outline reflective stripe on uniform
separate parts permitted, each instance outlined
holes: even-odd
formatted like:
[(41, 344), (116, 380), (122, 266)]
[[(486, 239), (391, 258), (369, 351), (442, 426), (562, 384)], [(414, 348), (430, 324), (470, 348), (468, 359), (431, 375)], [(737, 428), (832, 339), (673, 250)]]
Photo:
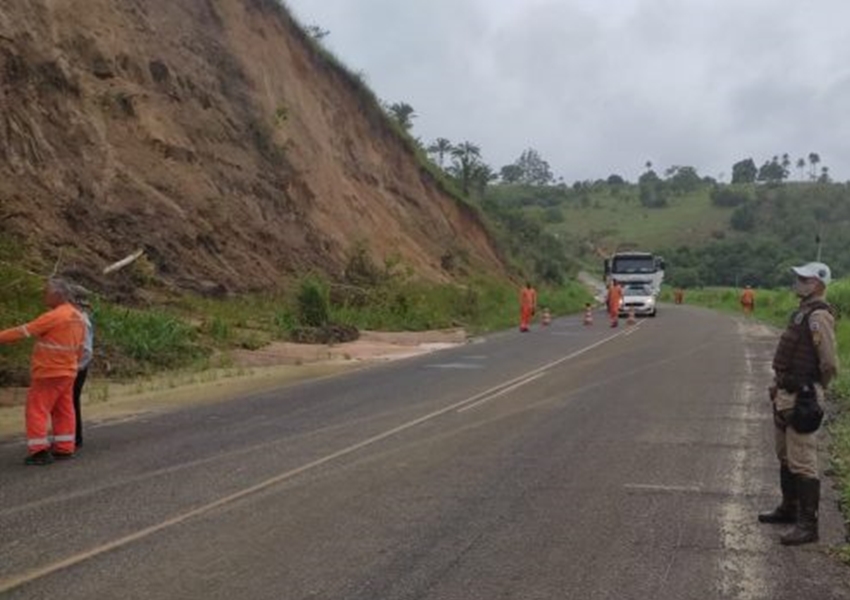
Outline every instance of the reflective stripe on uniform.
[(26, 326), (27, 325), (21, 325), (19, 329), (21, 330), (25, 338), (26, 337), (27, 338), (31, 336)]
[(76, 440), (74, 433), (67, 435), (53, 435), (53, 442), (71, 442)]
[(83, 346), (79, 345), (70, 346), (57, 344), (50, 342), (41, 341), (36, 343), (36, 346), (48, 350), (64, 352), (71, 352), (78, 353)]
[[(27, 440), (27, 446), (40, 446), (49, 445), (50, 441), (46, 438), (35, 438)], [(72, 438), (73, 440), (73, 435)]]

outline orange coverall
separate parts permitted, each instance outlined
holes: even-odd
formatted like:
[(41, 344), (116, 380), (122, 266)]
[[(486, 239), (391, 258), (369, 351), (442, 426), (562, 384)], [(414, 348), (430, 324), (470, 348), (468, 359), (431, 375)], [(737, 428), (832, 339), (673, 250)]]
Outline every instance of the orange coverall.
[(755, 295), (753, 289), (748, 288), (743, 291), (740, 300), (741, 304), (744, 312), (748, 314), (753, 312), (755, 300)]
[(528, 331), (531, 319), (536, 309), (537, 299), (537, 294), (535, 289), (530, 287), (526, 287), (522, 289), (520, 296), (520, 331)]
[(611, 284), (608, 289), (607, 302), (607, 306), (611, 323), (611, 327), (617, 327), (618, 323), (620, 302), (623, 296), (623, 289), (617, 284)]
[(30, 454), (49, 449), (51, 445), (48, 435), (48, 420), (52, 419), (53, 433), (53, 451), (60, 453), (73, 453), (75, 449), (75, 417), (72, 392), (79, 359), (82, 355), (85, 330), (85, 324), (78, 310), (69, 303), (63, 303), (24, 325), (0, 331), (0, 343), (10, 343), (30, 337), (38, 337), (34, 346), (31, 361), (31, 384), (27, 394), (26, 415), (27, 445)]

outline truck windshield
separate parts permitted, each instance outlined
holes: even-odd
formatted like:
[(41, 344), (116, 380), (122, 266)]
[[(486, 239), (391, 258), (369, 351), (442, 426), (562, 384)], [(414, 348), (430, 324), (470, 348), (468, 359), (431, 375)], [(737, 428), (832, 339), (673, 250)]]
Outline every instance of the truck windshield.
[(652, 273), (656, 272), (655, 259), (651, 256), (645, 257), (618, 257), (614, 258), (612, 268), (612, 273), (618, 274), (631, 273)]

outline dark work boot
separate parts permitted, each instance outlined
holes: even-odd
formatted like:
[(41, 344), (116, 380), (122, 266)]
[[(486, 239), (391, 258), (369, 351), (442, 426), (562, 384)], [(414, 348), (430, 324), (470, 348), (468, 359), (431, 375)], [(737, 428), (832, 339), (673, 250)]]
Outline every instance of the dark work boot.
[(29, 466), (44, 466), (52, 464), (54, 462), (54, 458), (48, 450), (42, 450), (29, 455), (25, 458), (24, 463)]
[(762, 523), (777, 524), (791, 524), (797, 522), (798, 505), (796, 483), (793, 475), (786, 466), (782, 466), (780, 472), (780, 482), (782, 494), (782, 502), (777, 508), (770, 512), (758, 514), (758, 521)]
[(797, 484), (799, 503), (798, 521), (792, 530), (782, 536), (780, 541), (784, 545), (795, 546), (815, 542), (819, 540), (818, 521), (818, 512), (820, 496), (820, 480), (799, 476), (795, 476)]

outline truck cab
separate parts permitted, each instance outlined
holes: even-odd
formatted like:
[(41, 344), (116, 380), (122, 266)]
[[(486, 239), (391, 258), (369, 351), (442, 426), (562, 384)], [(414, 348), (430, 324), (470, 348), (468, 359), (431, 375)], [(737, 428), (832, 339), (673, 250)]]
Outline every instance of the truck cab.
[(605, 279), (606, 286), (614, 279), (625, 287), (632, 282), (638, 285), (648, 285), (653, 295), (657, 296), (660, 292), (664, 276), (665, 262), (662, 258), (647, 252), (629, 251), (627, 252), (617, 252), (604, 261)]

